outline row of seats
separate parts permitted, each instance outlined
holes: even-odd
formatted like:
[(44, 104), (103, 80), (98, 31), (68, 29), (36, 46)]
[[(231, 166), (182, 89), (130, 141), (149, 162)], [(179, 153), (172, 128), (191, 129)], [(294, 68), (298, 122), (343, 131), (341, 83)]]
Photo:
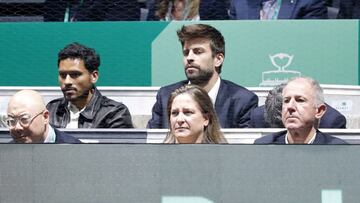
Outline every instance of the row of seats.
[[(137, 129), (142, 129), (146, 127), (147, 122), (151, 117), (152, 107), (156, 100), (156, 94), (159, 87), (98, 87), (102, 94), (110, 98), (124, 103), (129, 108), (134, 124)], [(340, 85), (321, 85), (324, 89), (325, 101), (334, 108), (341, 112), (347, 119), (347, 128), (352, 129), (360, 129), (360, 86)], [(0, 115), (4, 118), (6, 114), (7, 103), (10, 96), (11, 96), (17, 91), (23, 89), (33, 89), (39, 91), (43, 96), (46, 103), (52, 100), (63, 96), (59, 87), (8, 87), (2, 86), (0, 89)], [(257, 94), (259, 98), (259, 105), (263, 105), (268, 92), (272, 88), (266, 87), (250, 87), (247, 88)]]
[[(162, 143), (168, 131), (167, 129), (60, 129), (74, 136), (79, 139), (84, 143), (125, 143), (142, 144), (146, 143), (151, 144), (155, 144)], [(247, 128), (249, 129), (222, 129), (222, 131), (229, 144), (252, 144), (254, 140), (263, 136), (280, 131), (282, 129), (272, 128), (263, 128), (253, 129)], [(360, 144), (360, 129), (321, 129), (321, 131), (332, 135), (342, 139), (351, 144)], [(0, 128), (0, 143), (9, 143), (12, 139), (7, 128)]]

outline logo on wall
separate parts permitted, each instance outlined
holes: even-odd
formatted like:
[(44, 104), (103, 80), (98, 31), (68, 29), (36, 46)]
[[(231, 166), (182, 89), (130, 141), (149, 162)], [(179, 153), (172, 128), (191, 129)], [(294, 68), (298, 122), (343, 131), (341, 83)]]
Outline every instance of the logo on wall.
[(301, 76), (301, 72), (292, 70), (286, 70), (287, 67), (291, 64), (294, 57), (294, 55), (290, 55), (285, 53), (280, 53), (273, 55), (269, 55), (272, 65), (276, 67), (278, 69), (276, 70), (262, 72), (262, 81), (259, 85), (263, 87), (271, 86), (275, 86), (283, 83), (294, 77), (298, 77)]

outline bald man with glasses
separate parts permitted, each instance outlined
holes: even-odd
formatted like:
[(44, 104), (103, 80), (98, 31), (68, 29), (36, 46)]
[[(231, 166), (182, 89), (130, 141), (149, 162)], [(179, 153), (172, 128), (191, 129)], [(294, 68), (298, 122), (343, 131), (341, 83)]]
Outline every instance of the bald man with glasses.
[(46, 108), (45, 104), (41, 95), (37, 92), (33, 90), (21, 90), (13, 95), (10, 99), (8, 104), (7, 113), (7, 117), (6, 122), (7, 124), (14, 143), (81, 143), (81, 141), (54, 128), (49, 125), (49, 112)]

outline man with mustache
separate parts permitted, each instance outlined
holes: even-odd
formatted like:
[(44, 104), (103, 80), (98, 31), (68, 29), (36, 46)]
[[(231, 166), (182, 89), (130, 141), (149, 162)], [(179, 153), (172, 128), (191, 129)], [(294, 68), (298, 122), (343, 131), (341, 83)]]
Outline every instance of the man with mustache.
[(183, 26), (177, 33), (182, 46), (184, 69), (187, 80), (182, 81), (160, 88), (157, 94), (157, 100), (152, 109), (152, 117), (148, 123), (147, 128), (168, 128), (167, 109), (169, 95), (176, 89), (184, 85), (189, 83), (197, 85), (207, 91), (213, 103), (222, 128), (243, 128), (248, 127), (249, 119), (249, 113), (251, 109), (256, 107), (258, 103), (258, 97), (252, 92), (241, 86), (229, 81), (222, 79), (220, 76), (225, 55), (225, 42), (223, 36), (218, 30), (211, 26), (203, 24), (192, 24), (194, 25)]
[(281, 118), (286, 130), (259, 138), (260, 139), (255, 140), (255, 144), (346, 144), (346, 142), (340, 139), (321, 132), (318, 129), (319, 123), (326, 110), (326, 106), (324, 100), (323, 91), (318, 82), (311, 78), (300, 77), (291, 79), (287, 82), (282, 92), (282, 107)]
[(50, 123), (54, 126), (60, 128), (133, 128), (130, 112), (124, 104), (115, 101), (103, 96), (95, 86), (99, 76), (98, 68), (100, 65), (100, 57), (94, 49), (85, 46), (78, 43), (73, 43), (68, 45), (58, 53), (58, 78), (64, 97), (53, 100), (48, 103), (47, 107), (50, 112)]
[(45, 104), (41, 95), (37, 92), (33, 90), (21, 90), (13, 95), (10, 99), (8, 104), (7, 113), (7, 117), (6, 121), (11, 135), (13, 139), (12, 143), (82, 143), (78, 139), (56, 129), (49, 125), (49, 119), (50, 115), (48, 110), (45, 108)]

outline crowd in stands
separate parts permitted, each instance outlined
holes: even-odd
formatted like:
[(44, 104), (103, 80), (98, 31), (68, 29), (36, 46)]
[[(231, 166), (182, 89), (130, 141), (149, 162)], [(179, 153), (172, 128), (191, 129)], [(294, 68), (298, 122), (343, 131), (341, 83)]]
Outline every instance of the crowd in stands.
[(358, 0), (289, 0), (285, 1), (277, 0), (135, 0), (131, 1), (119, 0), (44, 0), (43, 2), (35, 1), (26, 1), (8, 2), (4, 1), (0, 3), (0, 21), (39, 21), (54, 22), (93, 21), (136, 21), (141, 20), (156, 21), (185, 20), (197, 21), (198, 20), (223, 20), (230, 19), (234, 20), (277, 19), (333, 19), (337, 18), (342, 19), (360, 19), (360, 4)]
[[(228, 143), (220, 129), (225, 128), (273, 127), (286, 129), (280, 132), (260, 138), (254, 143), (263, 144), (347, 144), (342, 140), (320, 132), (318, 127), (335, 128), (346, 128), (346, 122), (345, 117), (325, 103), (322, 89), (317, 81), (308, 77), (300, 77), (294, 78), (270, 91), (264, 108), (258, 107), (258, 96), (244, 87), (220, 77), (225, 56), (225, 39), (219, 30), (207, 24), (192, 24), (182, 26), (177, 32), (183, 54), (183, 64), (187, 80), (174, 83), (160, 88), (157, 94), (155, 103), (152, 109), (152, 117), (149, 121), (147, 127), (159, 129), (164, 128), (170, 130), (163, 143)], [(113, 100), (101, 95), (96, 85), (99, 75), (100, 57), (96, 50), (78, 43), (71, 43), (58, 52), (58, 81), (64, 97), (50, 101), (46, 106), (40, 94), (32, 90), (21, 90), (11, 97), (8, 103), (6, 122), (14, 143), (81, 143), (77, 139), (58, 130), (57, 128), (133, 128), (130, 112), (125, 104)]]

